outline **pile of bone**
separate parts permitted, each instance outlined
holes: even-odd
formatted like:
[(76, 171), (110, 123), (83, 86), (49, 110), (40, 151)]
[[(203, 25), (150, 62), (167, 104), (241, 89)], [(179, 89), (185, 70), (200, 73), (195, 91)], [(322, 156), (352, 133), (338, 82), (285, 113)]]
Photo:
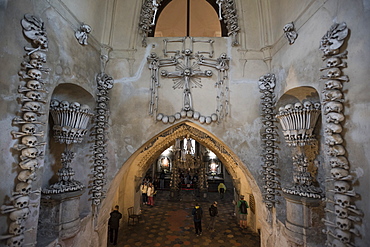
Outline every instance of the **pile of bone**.
[[(338, 24), (333, 24), (321, 41), (320, 48), (324, 54), (323, 59), (326, 67), (319, 69), (325, 73), (320, 78), (325, 81), (325, 87), (322, 93), (323, 105), (323, 112), (326, 121), (325, 130), (325, 141), (326, 151), (329, 158), (331, 170), (330, 171), (331, 177), (326, 181), (334, 181), (332, 185), (327, 184), (327, 202), (325, 210), (328, 215), (322, 220), (327, 227), (324, 232), (328, 235), (328, 246), (356, 246), (352, 242), (355, 237), (351, 235), (353, 234), (360, 238), (360, 234), (355, 225), (360, 223), (363, 214), (353, 203), (354, 197), (358, 197), (352, 186), (352, 180), (356, 178), (350, 174), (350, 167), (346, 155), (346, 148), (342, 145), (344, 141), (341, 135), (343, 129), (341, 123), (345, 118), (343, 114), (344, 106), (343, 108), (344, 95), (342, 90), (344, 82), (349, 81), (348, 76), (344, 75), (342, 71), (347, 65), (343, 60), (347, 58), (347, 51), (340, 52), (340, 48), (343, 44), (348, 34), (348, 29), (345, 22)], [(334, 192), (333, 199), (329, 197)]]
[(315, 137), (313, 133), (316, 123), (318, 118), (321, 113), (321, 103), (313, 103), (307, 100), (302, 103), (298, 102), (294, 104), (288, 104), (284, 106), (279, 108), (279, 112), (276, 116), (279, 120), (282, 127), (282, 130), (285, 140), (289, 146), (301, 146), (308, 145), (316, 141)]
[(187, 111), (183, 110), (184, 111), (178, 112), (173, 115), (168, 116), (161, 113), (157, 114), (156, 120), (159, 121), (161, 121), (166, 124), (167, 123), (173, 123), (177, 120), (181, 119), (182, 118), (193, 118), (194, 120), (198, 120), (201, 124), (207, 123), (205, 124), (210, 124), (213, 122), (217, 122), (218, 118), (218, 115), (215, 113), (211, 114), (211, 116), (204, 116), (199, 113), (200, 112), (195, 111), (195, 112), (191, 110)]
[(44, 136), (44, 131), (39, 131), (39, 128), (45, 124), (39, 119), (46, 113), (41, 111), (47, 99), (45, 86), (46, 82), (42, 79), (43, 73), (47, 73), (49, 69), (43, 68), (43, 64), (46, 63), (46, 53), (48, 41), (42, 20), (27, 13), (21, 21), (24, 36), (31, 41), (32, 47), (24, 47), (27, 52), (24, 60), (21, 65), (21, 69), (18, 73), (25, 85), (19, 85), (18, 90), (20, 96), (22, 117), (14, 117), (13, 124), (19, 126), (20, 131), (11, 131), (14, 139), (21, 138), (19, 144), (15, 144), (14, 148), (20, 152), (20, 160), (19, 164), (20, 170), (17, 177), (18, 182), (10, 197), (10, 205), (1, 205), (1, 214), (9, 214), (9, 220), (8, 235), (4, 235), (0, 236), (0, 240), (7, 240), (6, 246), (24, 246), (24, 235), (26, 231), (26, 220), (29, 218), (31, 205), (37, 207), (39, 205), (30, 203), (30, 195), (41, 192), (38, 190), (32, 190), (32, 183), (36, 178), (37, 169), (42, 165), (43, 147), (46, 144), (39, 141), (39, 137)]
[(278, 175), (276, 171), (277, 169), (276, 163), (277, 161), (277, 154), (274, 150), (278, 147), (275, 145), (276, 139), (276, 125), (274, 124), (276, 120), (274, 116), (275, 106), (275, 97), (274, 90), (276, 83), (275, 74), (267, 74), (260, 77), (259, 82), (259, 89), (262, 94), (261, 99), (262, 120), (263, 124), (262, 141), (263, 141), (262, 145), (263, 151), (262, 157), (263, 163), (262, 167), (261, 174), (265, 183), (264, 187), (263, 196), (266, 207), (270, 209), (278, 202), (276, 196), (280, 195), (279, 191), (280, 187), (280, 183), (277, 177)]
[(90, 120), (90, 119), (94, 114), (90, 111), (90, 107), (86, 105), (75, 102), (69, 102), (65, 100), (61, 101), (52, 98), (50, 106), (50, 112), (54, 122), (53, 128), (55, 140), (60, 143), (64, 143), (68, 144), (75, 143), (81, 143), (83, 138), (87, 131), (86, 127)]

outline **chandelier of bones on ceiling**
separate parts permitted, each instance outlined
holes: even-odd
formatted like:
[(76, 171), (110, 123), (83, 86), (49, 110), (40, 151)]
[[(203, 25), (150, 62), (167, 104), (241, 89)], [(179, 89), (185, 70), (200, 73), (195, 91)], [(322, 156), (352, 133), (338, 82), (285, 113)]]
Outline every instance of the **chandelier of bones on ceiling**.
[[(160, 58), (156, 53), (152, 52), (147, 59), (148, 63), (148, 67), (151, 72), (151, 83), (150, 87), (151, 95), (149, 107), (149, 114), (155, 116), (157, 120), (166, 123), (172, 123), (179, 119), (187, 117), (197, 120), (201, 123), (209, 123), (219, 121), (228, 115), (229, 102), (228, 97), (229, 92), (228, 83), (229, 58), (226, 53), (222, 53), (218, 58), (212, 58), (214, 53), (213, 44), (214, 40), (196, 40), (190, 36), (190, 47), (187, 48), (185, 42), (188, 37), (170, 40), (164, 38), (164, 48), (163, 53), (164, 57)], [(212, 69), (202, 71), (201, 66), (208, 67), (217, 70), (217, 80), (215, 84), (217, 91), (216, 101), (217, 105), (215, 112), (209, 116), (205, 116), (194, 109), (191, 88), (202, 88), (201, 77), (211, 77), (213, 73)], [(158, 91), (160, 87), (160, 77), (165, 78), (172, 78), (174, 84), (173, 89), (183, 89), (182, 100), (182, 110), (171, 115), (166, 115), (159, 112), (158, 107), (159, 96)], [(209, 51), (200, 51), (194, 52), (194, 44), (199, 42), (209, 44)], [(168, 50), (167, 48), (169, 43), (181, 43), (181, 50)], [(165, 67), (175, 67), (174, 71), (164, 70), (159, 69)], [(173, 54), (173, 56), (168, 57), (169, 54)]]

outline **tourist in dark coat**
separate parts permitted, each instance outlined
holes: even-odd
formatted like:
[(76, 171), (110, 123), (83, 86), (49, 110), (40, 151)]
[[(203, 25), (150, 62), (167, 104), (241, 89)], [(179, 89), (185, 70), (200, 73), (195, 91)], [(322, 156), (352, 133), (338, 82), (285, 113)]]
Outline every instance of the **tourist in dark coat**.
[(114, 245), (117, 245), (118, 233), (120, 219), (122, 218), (122, 214), (118, 211), (120, 206), (116, 205), (114, 210), (110, 213), (110, 217), (108, 222), (110, 239), (110, 243)]

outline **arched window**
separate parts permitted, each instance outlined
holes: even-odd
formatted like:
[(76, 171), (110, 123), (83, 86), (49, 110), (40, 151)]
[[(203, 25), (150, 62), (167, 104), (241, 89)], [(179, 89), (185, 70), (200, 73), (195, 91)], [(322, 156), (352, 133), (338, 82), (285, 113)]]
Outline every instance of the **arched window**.
[(219, 12), (218, 5), (215, 0), (163, 0), (158, 9), (156, 25), (153, 28), (153, 32), (148, 36), (161, 37), (218, 37), (227, 36), (227, 32), (226, 27), (223, 21), (219, 19), (218, 10)]

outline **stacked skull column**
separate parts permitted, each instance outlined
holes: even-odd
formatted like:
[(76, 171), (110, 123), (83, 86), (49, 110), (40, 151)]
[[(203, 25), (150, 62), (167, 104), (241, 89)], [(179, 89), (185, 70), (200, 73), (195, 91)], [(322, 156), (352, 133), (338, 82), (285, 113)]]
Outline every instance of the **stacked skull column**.
[(327, 234), (327, 246), (355, 246), (354, 241), (355, 236), (361, 237), (356, 227), (361, 221), (363, 213), (354, 205), (354, 201), (358, 194), (356, 194), (352, 186), (352, 182), (355, 178), (350, 171), (350, 166), (346, 156), (346, 150), (343, 144), (344, 140), (342, 134), (343, 129), (341, 123), (345, 121), (343, 101), (344, 103), (343, 83), (349, 81), (348, 76), (343, 74), (342, 69), (347, 67), (347, 63), (342, 60), (347, 58), (348, 50), (341, 50), (349, 31), (345, 22), (333, 24), (329, 30), (323, 37), (320, 43), (320, 49), (323, 53), (323, 59), (326, 67), (319, 69), (325, 73), (321, 77), (325, 84), (322, 94), (323, 113), (325, 116), (325, 137), (326, 153), (328, 158), (331, 177), (327, 178), (327, 183), (326, 216), (323, 220), (327, 228), (323, 231)]
[(108, 126), (109, 110), (108, 112), (109, 102), (110, 98), (108, 96), (109, 90), (113, 88), (113, 78), (103, 72), (98, 74), (96, 79), (98, 84), (97, 89), (98, 89), (97, 98), (97, 110), (96, 108), (97, 113), (95, 121), (95, 129), (94, 133), (95, 138), (94, 151), (93, 182), (91, 191), (93, 204), (97, 206), (100, 205), (101, 201), (104, 196), (105, 192), (103, 191), (103, 187), (106, 183), (105, 175), (106, 171), (107, 164), (106, 151), (106, 134)]
[(274, 197), (281, 194), (276, 190), (280, 190), (280, 183), (277, 177), (277, 154), (275, 151), (276, 147), (275, 142), (277, 141), (276, 128), (275, 124), (276, 120), (274, 116), (275, 114), (275, 98), (274, 89), (276, 85), (276, 80), (274, 74), (267, 74), (259, 78), (259, 89), (262, 94), (261, 99), (261, 111), (263, 126), (262, 137), (263, 145), (262, 143), (263, 152), (262, 157), (263, 163), (261, 173), (263, 176), (264, 184), (265, 182), (263, 195), (265, 204), (267, 208), (271, 210), (275, 205), (275, 204), (280, 202)]
[(46, 82), (42, 77), (50, 70), (42, 66), (46, 61), (46, 53), (48, 45), (48, 40), (43, 21), (39, 18), (27, 13), (21, 21), (24, 36), (30, 41), (32, 47), (25, 47), (26, 53), (25, 58), (21, 65), (21, 69), (19, 72), (21, 83), (18, 88), (22, 105), (20, 112), (21, 117), (14, 117), (13, 124), (19, 127), (19, 131), (12, 131), (11, 133), (14, 139), (18, 139), (21, 142), (13, 147), (20, 152), (19, 172), (17, 178), (18, 182), (16, 185), (15, 190), (10, 197), (10, 205), (1, 205), (1, 214), (9, 214), (10, 221), (8, 231), (8, 235), (0, 236), (0, 240), (7, 240), (7, 246), (22, 246), (25, 241), (25, 233), (34, 229), (25, 229), (26, 221), (30, 215), (38, 205), (40, 190), (35, 190), (32, 185), (33, 181), (36, 180), (36, 172), (43, 163), (43, 153), (45, 143), (40, 140), (44, 135), (45, 123), (42, 116), (46, 114), (43, 111), (47, 97)]

